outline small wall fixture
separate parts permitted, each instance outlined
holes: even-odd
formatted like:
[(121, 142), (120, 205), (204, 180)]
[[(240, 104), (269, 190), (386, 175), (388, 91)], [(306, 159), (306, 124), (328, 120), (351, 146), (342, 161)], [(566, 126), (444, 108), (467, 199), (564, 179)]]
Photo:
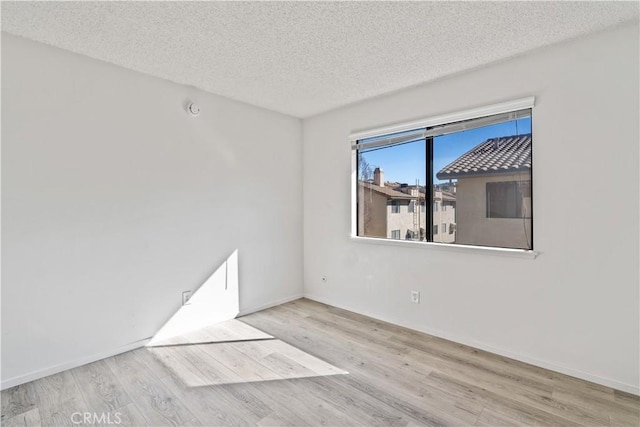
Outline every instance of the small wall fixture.
[(187, 109), (189, 113), (190, 114), (195, 117), (196, 116), (198, 116), (200, 112), (200, 108), (195, 104), (193, 103), (189, 103)]

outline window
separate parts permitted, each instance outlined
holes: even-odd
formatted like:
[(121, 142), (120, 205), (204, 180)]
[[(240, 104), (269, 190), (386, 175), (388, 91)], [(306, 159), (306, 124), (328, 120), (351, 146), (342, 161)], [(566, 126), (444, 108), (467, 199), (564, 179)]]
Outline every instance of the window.
[(530, 188), (530, 181), (509, 181), (505, 182), (491, 182), (486, 184), (486, 218), (530, 218), (530, 207), (531, 203)]
[[(363, 137), (352, 136), (354, 154), (356, 161), (356, 190), (355, 235), (363, 237), (386, 237), (392, 227), (391, 238), (398, 239), (400, 231), (395, 228), (406, 230), (405, 239), (463, 245), (485, 246), (533, 250), (532, 231), (533, 227), (532, 202), (532, 148), (533, 144), (531, 110), (533, 98), (426, 120), (409, 125), (393, 126), (394, 132), (365, 132)], [(392, 219), (384, 208), (390, 204), (390, 213), (396, 214)], [(400, 204), (409, 206), (405, 211), (400, 209)], [(425, 210), (425, 202), (433, 207)]]

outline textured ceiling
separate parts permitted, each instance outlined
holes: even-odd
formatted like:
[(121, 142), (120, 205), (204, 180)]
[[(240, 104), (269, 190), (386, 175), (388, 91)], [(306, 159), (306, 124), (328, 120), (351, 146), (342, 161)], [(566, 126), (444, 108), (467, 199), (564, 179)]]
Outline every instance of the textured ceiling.
[(10, 2), (2, 1), (2, 30), (149, 74), (196, 87), (231, 98), (299, 117), (304, 117), (520, 54), (529, 50), (638, 19), (639, 3), (635, 2), (314, 2)]

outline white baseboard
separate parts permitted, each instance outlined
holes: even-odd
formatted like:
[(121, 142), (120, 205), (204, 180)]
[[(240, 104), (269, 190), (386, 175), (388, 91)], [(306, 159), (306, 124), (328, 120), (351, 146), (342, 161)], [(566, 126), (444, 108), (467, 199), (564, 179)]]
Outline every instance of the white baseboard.
[(237, 317), (242, 316), (252, 313), (270, 308), (279, 305), (292, 301), (299, 299), (305, 296), (301, 293), (281, 299), (257, 306), (242, 309), (239, 313)]
[(95, 354), (68, 362), (42, 369), (26, 374), (7, 379), (3, 379), (0, 384), (0, 390), (2, 390), (35, 380), (67, 370), (71, 369), (100, 360), (129, 351), (145, 346), (149, 342), (151, 338), (146, 338), (141, 340), (110, 350)]
[(387, 320), (382, 316), (349, 307), (326, 298), (305, 294), (304, 298), (312, 300), (356, 313), (360, 314), (431, 335), (503, 356), (560, 373), (633, 394), (640, 395), (640, 387), (601, 377), (585, 372), (543, 360), (538, 359), (493, 346), (464, 337), (457, 336), (446, 332), (424, 328), (416, 328), (405, 324), (401, 324)]

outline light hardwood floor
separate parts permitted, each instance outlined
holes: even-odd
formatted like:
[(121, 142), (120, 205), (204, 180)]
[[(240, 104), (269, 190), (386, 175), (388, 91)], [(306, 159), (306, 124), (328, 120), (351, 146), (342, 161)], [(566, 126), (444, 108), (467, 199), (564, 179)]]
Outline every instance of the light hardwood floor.
[(202, 344), (218, 342), (224, 342), (271, 339), (274, 337), (248, 325), (237, 319), (231, 319), (185, 332), (178, 335), (173, 335), (162, 338), (155, 336), (147, 346), (150, 347), (156, 347), (188, 344)]
[(305, 299), (302, 299), (240, 318), (242, 322), (276, 338), (269, 340), (183, 345), (140, 349), (2, 391), (2, 424), (14, 426), (48, 425), (72, 425), (73, 413), (95, 413), (104, 423), (120, 421), (120, 425), (229, 425), (233, 426), (320, 425), (412, 426), (425, 425), (524, 425), (557, 426), (573, 425), (640, 426), (640, 399), (635, 396), (379, 321)]

